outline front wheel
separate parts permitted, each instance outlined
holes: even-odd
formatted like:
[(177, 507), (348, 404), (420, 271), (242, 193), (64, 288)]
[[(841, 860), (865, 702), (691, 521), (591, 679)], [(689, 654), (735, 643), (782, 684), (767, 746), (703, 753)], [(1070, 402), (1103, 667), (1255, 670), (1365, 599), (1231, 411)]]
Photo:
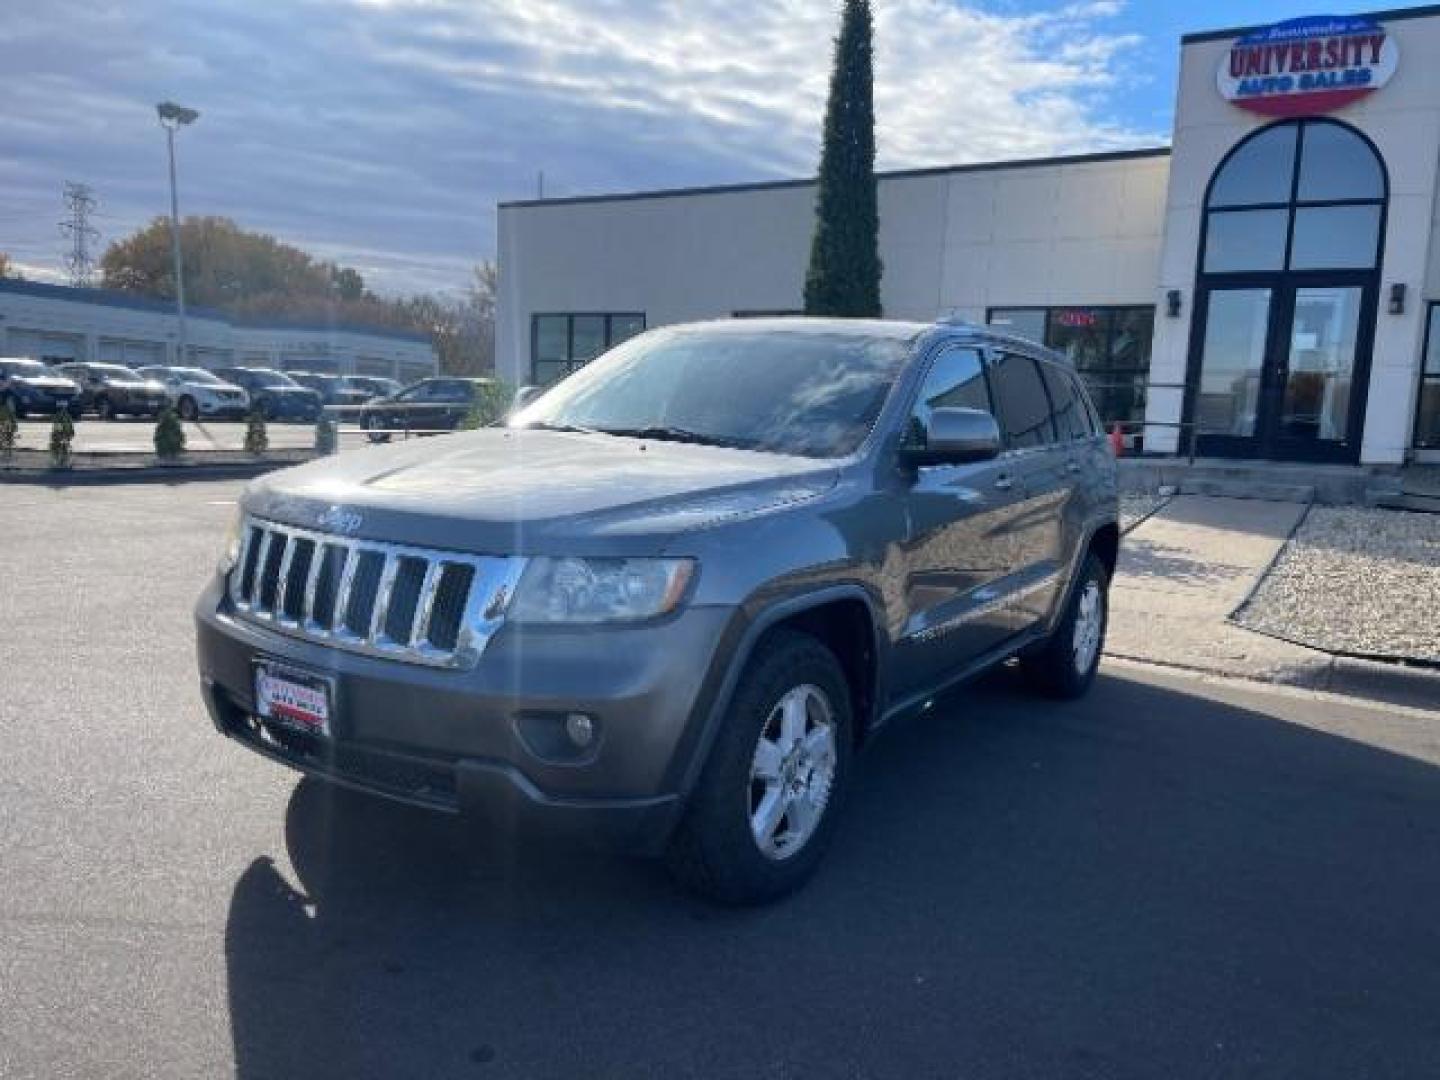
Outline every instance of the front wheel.
[(1108, 617), (1108, 598), (1109, 576), (1102, 562), (1092, 553), (1086, 556), (1062, 618), (1050, 638), (1036, 650), (1021, 656), (1022, 672), (1048, 696), (1065, 699), (1079, 698), (1087, 692), (1095, 677), (1103, 649)]
[(833, 833), (850, 775), (853, 724), (848, 685), (836, 656), (813, 636), (781, 630), (766, 637), (745, 670), (688, 809), (666, 856), (671, 869), (682, 885), (709, 899), (734, 906), (775, 900), (799, 888), (815, 870)]
[(193, 422), (197, 420), (199, 415), (199, 410), (196, 401), (191, 397), (185, 396), (180, 399), (177, 411), (181, 420), (188, 422)]
[(112, 421), (116, 419), (118, 414), (116, 412), (113, 404), (107, 396), (102, 396), (97, 399), (96, 406), (97, 417), (103, 421)]

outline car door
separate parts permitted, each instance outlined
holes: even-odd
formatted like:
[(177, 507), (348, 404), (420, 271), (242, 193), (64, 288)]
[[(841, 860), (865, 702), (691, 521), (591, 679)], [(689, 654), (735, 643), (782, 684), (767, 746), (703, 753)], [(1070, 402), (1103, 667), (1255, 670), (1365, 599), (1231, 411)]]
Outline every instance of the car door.
[(1061, 559), (1064, 570), (1071, 571), (1092, 519), (1099, 512), (1100, 490), (1094, 478), (1103, 474), (1110, 452), (1074, 371), (1058, 363), (1043, 362), (1041, 366), (1051, 403), (1064, 464), (1066, 491), (1060, 528)]
[(1021, 352), (1000, 348), (989, 352), (989, 372), (1009, 450), (1019, 499), (1010, 540), (1010, 569), (1000, 588), (1004, 593), (1005, 618), (1010, 631), (1017, 634), (1030, 629), (1047, 615), (1063, 579), (1064, 530), (1067, 497), (1073, 485), (1066, 448), (1060, 443), (1040, 361)]
[[(1012, 631), (997, 588), (1009, 573), (1011, 539), (1022, 496), (1007, 452), (989, 462), (916, 467), (903, 496), (906, 530), (902, 561), (904, 572), (904, 624), (896, 646), (893, 691), (901, 699), (929, 692), (1000, 644)], [(912, 433), (936, 407), (965, 407), (994, 412), (981, 350), (974, 345), (950, 343), (939, 347), (929, 366), (907, 422)]]

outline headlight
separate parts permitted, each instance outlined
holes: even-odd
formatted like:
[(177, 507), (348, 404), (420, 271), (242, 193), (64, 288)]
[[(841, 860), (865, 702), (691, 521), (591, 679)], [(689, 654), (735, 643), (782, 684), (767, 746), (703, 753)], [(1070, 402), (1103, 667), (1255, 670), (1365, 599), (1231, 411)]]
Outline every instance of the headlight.
[(235, 566), (238, 561), (241, 543), (243, 514), (238, 509), (232, 517), (225, 536), (224, 544), (217, 568), (222, 576), (228, 574)]
[(679, 604), (694, 573), (693, 559), (632, 558), (541, 558), (532, 559), (524, 572), (508, 612), (509, 621), (537, 623), (593, 623), (647, 619), (669, 613)]

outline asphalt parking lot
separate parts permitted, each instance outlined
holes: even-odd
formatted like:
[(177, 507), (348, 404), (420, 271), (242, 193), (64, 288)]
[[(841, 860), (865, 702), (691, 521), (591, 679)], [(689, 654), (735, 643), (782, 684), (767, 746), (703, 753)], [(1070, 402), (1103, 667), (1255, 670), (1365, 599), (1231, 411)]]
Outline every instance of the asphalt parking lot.
[(5, 783), (0, 788), (0, 1077), (680, 1077), (1433, 1077), (1440, 1057), (1440, 716), (1303, 694), (1264, 691), (1110, 664), (1089, 700), (1059, 707), (1037, 702), (1006, 672), (887, 732), (865, 756), (838, 843), (810, 889), (769, 910), (717, 911), (678, 894), (657, 866), (463, 830), (450, 820), (334, 792), (251, 756), (213, 733), (196, 693), (189, 608), (215, 558), (238, 484), (6, 490), (0, 544), (0, 717)]

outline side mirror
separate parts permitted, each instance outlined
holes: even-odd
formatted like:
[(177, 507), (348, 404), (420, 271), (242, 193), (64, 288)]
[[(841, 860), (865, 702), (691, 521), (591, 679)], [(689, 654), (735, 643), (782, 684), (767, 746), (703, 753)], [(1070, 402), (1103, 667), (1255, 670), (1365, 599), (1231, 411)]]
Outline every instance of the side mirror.
[(535, 385), (526, 385), (520, 387), (516, 392), (512, 401), (510, 412), (517, 412), (526, 407), (543, 393), (543, 388)]
[(988, 412), (967, 408), (938, 408), (933, 410), (926, 425), (916, 424), (915, 438), (903, 448), (904, 459), (913, 466), (954, 465), (986, 461), (997, 457), (1002, 449), (1000, 432), (995, 418)]

